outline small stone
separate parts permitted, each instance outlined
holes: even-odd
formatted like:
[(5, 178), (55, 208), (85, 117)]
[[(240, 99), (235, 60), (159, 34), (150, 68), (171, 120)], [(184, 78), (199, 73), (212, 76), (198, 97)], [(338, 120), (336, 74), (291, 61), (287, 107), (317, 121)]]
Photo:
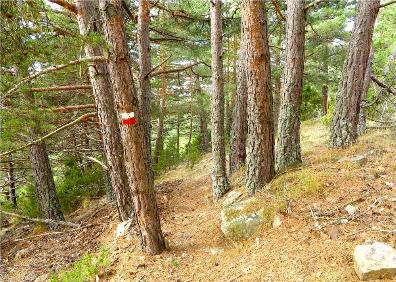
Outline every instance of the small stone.
[(184, 252), (181, 254), (181, 258), (185, 259), (186, 258), (188, 257), (188, 254)]
[(328, 233), (329, 237), (333, 240), (336, 240), (338, 238), (339, 232), (338, 228), (336, 226), (332, 226), (329, 231)]
[(357, 211), (357, 208), (355, 206), (351, 205), (348, 205), (343, 209), (351, 216), (355, 215)]
[(224, 250), (223, 248), (219, 248), (213, 247), (215, 248), (206, 248), (205, 247), (204, 252), (209, 253), (213, 255), (217, 255), (223, 252)]
[(363, 166), (367, 163), (368, 160), (366, 155), (353, 155), (355, 156), (347, 157), (340, 158), (338, 162), (344, 162), (346, 161), (358, 164), (358, 165)]
[(347, 224), (349, 222), (348, 219), (344, 219), (344, 218), (340, 220), (340, 223), (343, 224)]
[(394, 187), (394, 183), (390, 182), (385, 182), (385, 186), (388, 186), (386, 187), (392, 189)]
[(114, 237), (118, 238), (124, 236), (128, 232), (131, 227), (132, 223), (132, 219), (128, 219), (130, 220), (124, 221), (122, 222), (117, 225), (116, 232), (116, 236)]
[(234, 191), (229, 192), (226, 197), (224, 201), (223, 202), (223, 207), (226, 207), (236, 202), (238, 199), (242, 194), (242, 193), (232, 190)]
[(354, 267), (357, 274), (361, 281), (387, 278), (391, 279), (396, 273), (396, 250), (389, 246), (383, 243), (375, 242), (371, 244), (360, 245), (356, 246), (354, 252)]
[(276, 229), (280, 227), (282, 223), (282, 216), (280, 214), (276, 214), (273, 220), (272, 224), (272, 228)]

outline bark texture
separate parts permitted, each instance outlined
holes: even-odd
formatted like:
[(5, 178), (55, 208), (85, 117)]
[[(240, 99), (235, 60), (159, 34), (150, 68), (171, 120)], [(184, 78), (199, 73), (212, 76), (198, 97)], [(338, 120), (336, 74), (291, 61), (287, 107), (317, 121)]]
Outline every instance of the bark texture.
[(373, 57), (374, 53), (373, 46), (371, 46), (370, 53), (365, 74), (362, 93), (359, 116), (358, 127), (358, 135), (361, 135), (365, 133), (366, 129), (366, 119), (365, 102), (367, 98), (368, 94), (369, 87), (370, 87), (372, 71), (372, 65)]
[(11, 161), (9, 162), (8, 163), (7, 176), (9, 184), (9, 186), (8, 197), (14, 208), (17, 206), (16, 193), (16, 189), (14, 171), (14, 166), (12, 161)]
[(230, 173), (234, 173), (245, 164), (246, 156), (246, 149), (247, 125), (247, 93), (246, 70), (246, 49), (244, 37), (244, 31), (241, 27), (241, 36), (239, 54), (239, 58), (237, 66), (236, 87), (236, 97), (233, 109), (232, 108), (233, 113), (231, 129), (230, 152)]
[(150, 14), (150, 0), (140, 0), (138, 15), (138, 31), (137, 35), (139, 56), (139, 85), (138, 92), (139, 104), (141, 111), (142, 115), (141, 119), (144, 126), (144, 133), (148, 149), (147, 154), (151, 160), (151, 115), (150, 111), (151, 91), (150, 76), (146, 75), (151, 71), (151, 58), (149, 34)]
[(205, 108), (204, 101), (204, 94), (202, 91), (200, 84), (199, 77), (195, 75), (195, 95), (197, 95), (197, 98), (199, 110), (199, 114), (200, 134), (200, 148), (202, 152), (206, 153), (209, 151), (210, 145), (208, 127), (208, 118), (207, 120), (208, 113)]
[[(35, 193), (39, 206), (43, 218), (47, 219), (58, 220), (64, 221), (64, 217), (60, 206), (58, 198), (56, 194), (56, 190), (51, 167), (46, 148), (45, 141), (30, 146), (30, 156), (33, 173), (33, 176), (35, 184)], [(56, 224), (51, 223), (49, 226), (51, 228), (56, 228)]]
[(286, 44), (285, 65), (283, 77), (283, 85), (278, 125), (278, 136), (276, 146), (276, 164), (277, 170), (282, 170), (292, 165), (301, 163), (300, 130), (300, 122), (303, 84), (304, 56), (305, 30), (305, 0), (287, 0)]
[(247, 157), (246, 187), (249, 195), (253, 194), (260, 189), (273, 178), (275, 174), (274, 167), (274, 140), (272, 103), (271, 82), (270, 55), (268, 41), (266, 13), (263, 1), (257, 1), (243, 0), (241, 9), (242, 13), (241, 23), (244, 30), (246, 46), (246, 69), (248, 121), (248, 129), (246, 153)]
[[(132, 190), (132, 194), (136, 212), (137, 225), (141, 238), (142, 250), (150, 254), (159, 254), (165, 247), (165, 242), (162, 234), (159, 215), (156, 201), (150, 162), (146, 154), (147, 146), (142, 123), (138, 121), (134, 126), (121, 126), (121, 137), (124, 147), (124, 152), (127, 176)], [(139, 109), (139, 103), (133, 80), (133, 74), (130, 65), (124, 23), (122, 15), (122, 0), (100, 0), (99, 5), (103, 23), (106, 40), (109, 46), (109, 69), (117, 108), (120, 113), (127, 112), (125, 113), (134, 112), (136, 117), (139, 119), (141, 113)]]
[[(107, 65), (103, 62), (96, 62), (89, 65), (89, 75), (93, 90), (99, 118), (101, 134), (103, 142), (103, 150), (108, 168), (108, 172), (112, 188), (114, 189), (120, 219), (124, 221), (133, 216), (134, 211), (131, 191), (128, 182), (124, 160), (124, 149), (121, 141), (121, 135), (119, 127), (120, 122), (118, 120), (113, 99), (113, 91)], [(90, 33), (94, 32), (98, 33), (100, 32), (98, 8), (98, 1), (94, 1), (76, 0), (76, 6), (78, 11), (77, 18), (81, 35), (86, 36)], [(94, 56), (102, 56), (102, 46), (94, 46), (88, 42), (84, 45), (85, 55), (89, 57)]]
[(213, 159), (212, 168), (212, 192), (214, 200), (217, 200), (223, 196), (229, 189), (229, 185), (226, 172), (225, 144), (224, 127), (224, 76), (223, 71), (222, 36), (222, 23), (221, 8), (222, 4), (221, 0), (214, 0), (210, 2), (211, 43), (211, 52), (212, 60), (211, 64), (212, 70), (212, 86), (211, 109), (212, 111), (211, 116), (212, 132), (211, 136), (212, 142), (212, 155)]
[(341, 84), (337, 96), (330, 133), (329, 147), (333, 148), (340, 148), (349, 146), (357, 141), (358, 137), (358, 123), (365, 76), (375, 22), (380, 6), (380, 0), (365, 1), (361, 0), (357, 6), (358, 11), (348, 49), (347, 57), (345, 62)]

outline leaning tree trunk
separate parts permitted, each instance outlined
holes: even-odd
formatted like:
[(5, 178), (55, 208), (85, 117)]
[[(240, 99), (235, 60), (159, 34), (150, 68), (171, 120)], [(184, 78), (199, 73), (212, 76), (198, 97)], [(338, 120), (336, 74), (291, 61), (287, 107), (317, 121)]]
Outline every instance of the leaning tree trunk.
[(141, 239), (142, 250), (150, 254), (158, 254), (165, 249), (165, 242), (162, 232), (155, 194), (150, 162), (146, 154), (148, 145), (145, 138), (144, 133), (143, 124), (139, 122), (141, 112), (139, 108), (139, 103), (133, 80), (133, 76), (128, 51), (122, 8), (122, 0), (100, 0), (99, 3), (104, 29), (106, 41), (109, 47), (109, 69), (114, 91), (113, 91), (116, 104), (119, 114), (124, 113), (134, 113), (138, 122), (133, 125), (123, 125), (121, 128), (121, 139), (124, 146), (126, 169), (129, 182), (132, 189), (132, 194), (136, 211), (137, 224)]
[(231, 129), (230, 152), (230, 173), (233, 173), (239, 169), (245, 164), (246, 156), (246, 147), (247, 125), (247, 95), (246, 72), (246, 48), (243, 28), (241, 28), (241, 36), (239, 54), (239, 58), (237, 67), (236, 88), (236, 97), (233, 109), (233, 113)]
[[(51, 167), (47, 152), (45, 143), (44, 142), (37, 143), (30, 146), (30, 157), (32, 166), (34, 182), (35, 182), (35, 193), (39, 206), (43, 218), (47, 219), (58, 220), (64, 220), (64, 218), (58, 198), (56, 194), (56, 190)], [(48, 225), (50, 228), (54, 228), (57, 226), (52, 223)]]
[(211, 116), (212, 132), (211, 136), (212, 142), (212, 155), (213, 159), (212, 168), (212, 192), (214, 200), (217, 200), (223, 196), (229, 189), (229, 185), (226, 173), (225, 143), (224, 134), (224, 82), (222, 48), (222, 33), (221, 0), (212, 0), (210, 4), (211, 36), (211, 47), (212, 61), (211, 65), (212, 69), (212, 90), (211, 105), (212, 111)]
[(276, 164), (277, 170), (282, 170), (292, 165), (301, 163), (300, 130), (300, 121), (303, 83), (304, 57), (305, 29), (305, 0), (288, 0), (287, 4), (286, 51), (285, 65), (283, 79), (283, 85), (281, 105), (278, 124), (278, 136), (276, 146)]
[(150, 13), (150, 0), (140, 0), (138, 15), (138, 33), (137, 33), (139, 56), (139, 82), (138, 95), (140, 107), (142, 114), (142, 121), (144, 125), (144, 131), (146, 142), (149, 146), (147, 146), (148, 151), (147, 152), (150, 159), (151, 159), (151, 120), (150, 107), (151, 93), (150, 76), (148, 75), (151, 69), (151, 61), (150, 44), (149, 35)]
[(243, 0), (241, 8), (242, 13), (241, 24), (244, 30), (246, 45), (246, 63), (247, 99), (248, 125), (247, 146), (246, 150), (247, 154), (247, 163), (246, 186), (249, 195), (253, 194), (260, 189), (273, 178), (275, 174), (274, 167), (274, 139), (271, 85), (270, 56), (268, 41), (266, 12), (263, 1), (259, 1)]
[[(108, 167), (108, 171), (112, 188), (114, 189), (120, 219), (124, 221), (133, 216), (134, 209), (131, 192), (127, 178), (126, 170), (124, 160), (124, 148), (120, 141), (121, 137), (117, 115), (112, 95), (113, 91), (107, 65), (101, 62), (97, 62), (89, 65), (89, 74), (95, 98), (102, 133), (103, 147), (104, 153)], [(99, 17), (97, 11), (98, 5), (97, 1), (76, 0), (76, 4), (78, 11), (77, 18), (81, 35), (86, 36), (92, 32), (98, 32), (102, 29), (97, 24)], [(103, 55), (102, 46), (95, 46), (86, 41), (85, 48), (85, 55), (90, 57)]]
[(16, 189), (14, 171), (14, 166), (12, 161), (9, 161), (8, 163), (8, 167), (7, 174), (9, 185), (8, 197), (14, 208), (18, 207), (17, 206), (16, 193)]
[(362, 93), (361, 94), (361, 102), (359, 115), (358, 128), (358, 135), (363, 135), (366, 131), (366, 118), (365, 103), (368, 95), (368, 91), (370, 86), (371, 81), (372, 69), (372, 64), (374, 52), (373, 46), (371, 46), (370, 53), (365, 74)]
[(357, 7), (358, 11), (348, 49), (348, 52), (344, 67), (341, 85), (336, 98), (336, 105), (334, 110), (332, 124), (330, 130), (330, 135), (329, 146), (332, 148), (340, 148), (349, 146), (357, 141), (358, 137), (358, 124), (363, 87), (364, 87), (364, 79), (367, 67), (375, 22), (380, 6), (380, 0), (374, 0), (368, 1), (360, 0)]

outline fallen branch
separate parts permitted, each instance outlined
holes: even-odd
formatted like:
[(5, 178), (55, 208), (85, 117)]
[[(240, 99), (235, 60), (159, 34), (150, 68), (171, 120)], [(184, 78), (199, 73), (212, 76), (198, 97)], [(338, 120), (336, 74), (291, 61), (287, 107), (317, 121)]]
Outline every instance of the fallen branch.
[(92, 89), (92, 85), (88, 84), (90, 85), (70, 85), (60, 86), (48, 87), (32, 88), (28, 89), (32, 92), (41, 92), (60, 91), (72, 91), (77, 90)]
[(390, 93), (396, 96), (396, 90), (392, 88), (389, 86), (388, 86), (382, 82), (377, 78), (373, 75), (371, 75), (371, 79), (378, 85), (389, 92)]
[(55, 110), (53, 111), (57, 111), (61, 112), (77, 110), (84, 109), (89, 109), (93, 108), (96, 109), (96, 105), (94, 104), (86, 104), (84, 105), (79, 105), (65, 106), (53, 109)]
[(52, 223), (65, 226), (76, 228), (80, 228), (81, 226), (82, 225), (71, 222), (63, 221), (58, 221), (50, 219), (31, 218), (18, 214), (4, 211), (0, 210), (0, 213), (6, 214), (7, 215), (16, 217), (24, 219), (29, 221), (43, 223), (49, 224)]
[(7, 92), (6, 91), (6, 95), (9, 95), (13, 93), (20, 87), (30, 81), (42, 75), (52, 72), (56, 71), (61, 70), (69, 66), (80, 64), (86, 62), (93, 62), (104, 61), (108, 60), (105, 57), (101, 56), (96, 56), (94, 57), (89, 57), (83, 58), (69, 62), (69, 63), (49, 67), (43, 70), (24, 78), (19, 82), (12, 88)]
[(63, 130), (76, 124), (86, 120), (87, 118), (92, 117), (97, 115), (97, 113), (88, 113), (81, 116), (75, 120), (69, 123), (58, 128), (52, 132), (46, 135), (27, 144), (21, 146), (17, 148), (4, 153), (0, 154), (0, 158), (11, 154), (12, 153), (22, 150), (40, 142), (41, 142), (58, 133)]

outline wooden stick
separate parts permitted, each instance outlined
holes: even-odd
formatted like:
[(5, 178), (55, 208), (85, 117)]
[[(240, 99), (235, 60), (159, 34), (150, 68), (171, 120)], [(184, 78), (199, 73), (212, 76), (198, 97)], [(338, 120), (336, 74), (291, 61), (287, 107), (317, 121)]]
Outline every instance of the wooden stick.
[(97, 159), (90, 156), (87, 156), (87, 159), (91, 160), (96, 163), (100, 165), (101, 165), (104, 170), (108, 170), (108, 167), (102, 162)]
[(30, 221), (34, 222), (47, 223), (45, 224), (54, 223), (60, 225), (68, 226), (70, 227), (77, 228), (82, 227), (80, 226), (82, 225), (71, 222), (63, 221), (58, 221), (50, 219), (31, 218), (18, 214), (4, 211), (0, 210), (0, 213), (6, 214), (7, 215), (16, 217), (24, 219)]
[(40, 92), (59, 91), (70, 91), (88, 89), (92, 89), (92, 85), (87, 85), (83, 84), (85, 85), (70, 85), (60, 86), (48, 87), (30, 88), (29, 90), (32, 92)]
[(90, 117), (95, 116), (98, 114), (96, 113), (88, 113), (81, 116), (75, 120), (69, 123), (58, 128), (52, 132), (46, 135), (27, 144), (21, 146), (17, 148), (1, 154), (0, 153), (0, 157), (3, 157), (15, 152), (19, 151), (38, 143), (43, 141), (65, 129), (85, 120)]
[(86, 62), (93, 62), (104, 61), (108, 60), (105, 57), (101, 56), (96, 56), (94, 57), (89, 57), (83, 58), (69, 62), (69, 63), (49, 67), (43, 70), (24, 78), (19, 82), (5, 94), (7, 96), (13, 93), (20, 87), (30, 81), (40, 76), (45, 74), (63, 69), (69, 66), (80, 64)]

